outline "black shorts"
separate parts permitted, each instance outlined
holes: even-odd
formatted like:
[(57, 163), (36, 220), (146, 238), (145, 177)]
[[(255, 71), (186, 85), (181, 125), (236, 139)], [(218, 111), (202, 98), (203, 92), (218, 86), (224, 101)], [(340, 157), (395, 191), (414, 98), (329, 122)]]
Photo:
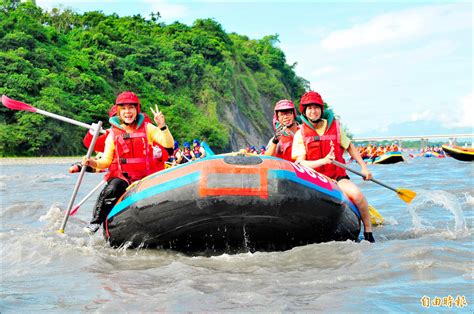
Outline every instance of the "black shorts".
[(336, 178), (336, 181), (341, 181), (339, 180), (345, 179), (350, 180), (350, 177), (347, 175), (343, 176), (341, 176)]

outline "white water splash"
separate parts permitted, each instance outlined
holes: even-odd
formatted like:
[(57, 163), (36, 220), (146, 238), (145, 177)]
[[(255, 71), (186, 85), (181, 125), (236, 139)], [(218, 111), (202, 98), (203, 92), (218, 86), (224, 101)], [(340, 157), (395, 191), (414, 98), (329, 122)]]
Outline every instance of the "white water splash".
[(40, 216), (39, 221), (46, 222), (49, 228), (59, 226), (64, 216), (64, 214), (59, 206), (59, 204), (53, 204), (49, 209), (45, 215)]
[(119, 246), (116, 250), (117, 252), (122, 253), (126, 253), (128, 249), (132, 247), (133, 246), (133, 242), (131, 241), (126, 241), (126, 242)]
[(408, 209), (412, 217), (412, 222), (416, 231), (424, 231), (427, 229), (434, 229), (424, 224), (424, 222), (428, 222), (427, 219), (422, 219), (417, 213), (418, 210), (434, 207), (435, 205), (445, 209), (453, 214), (454, 222), (455, 226), (453, 230), (455, 234), (464, 234), (468, 231), (462, 209), (459, 201), (455, 195), (442, 190), (432, 191), (420, 190), (413, 202), (408, 205)]
[(470, 194), (466, 192), (467, 193), (464, 193), (465, 200), (465, 204), (472, 205), (474, 205), (474, 197)]

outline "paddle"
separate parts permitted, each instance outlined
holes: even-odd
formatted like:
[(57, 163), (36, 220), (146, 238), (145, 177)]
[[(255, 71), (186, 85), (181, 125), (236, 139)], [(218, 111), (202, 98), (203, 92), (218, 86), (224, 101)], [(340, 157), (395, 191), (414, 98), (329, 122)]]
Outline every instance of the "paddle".
[[(369, 179), (372, 181), (397, 193), (397, 194), (401, 199), (407, 203), (409, 203), (415, 198), (416, 194), (416, 192), (406, 189), (400, 188), (396, 189), (385, 184), (379, 181), (374, 179)], [(357, 171), (352, 169), (341, 163), (337, 161), (333, 160), (332, 163), (339, 167), (343, 168), (364, 178), (365, 178), (365, 175)]]
[(103, 180), (100, 183), (90, 191), (70, 212), (69, 216), (74, 216), (78, 210), (81, 205), (87, 200), (90, 198), (93, 193), (94, 193), (107, 182)]
[(376, 153), (372, 154), (366, 161), (366, 164), (373, 163), (374, 163), (375, 159), (378, 157)]
[[(88, 129), (95, 130), (94, 126), (72, 119), (42, 110), (22, 102), (8, 98), (6, 95), (2, 95), (2, 102), (4, 106), (10, 109), (15, 110), (27, 111), (41, 114), (47, 116), (72, 124), (83, 127)], [(105, 133), (106, 130), (100, 129), (100, 133)]]
[[(64, 217), (62, 224), (59, 230), (57, 231), (60, 233), (64, 233), (65, 227), (67, 223), (74, 202), (81, 183), (85, 173), (85, 171), (87, 167), (83, 166), (80, 172), (70, 200), (68, 204), (67, 210)], [(102, 125), (102, 121), (99, 121), (95, 126), (93, 140), (92, 138), (91, 144), (89, 147), (85, 159), (89, 159), (92, 154), (93, 150), (94, 147), (99, 134), (99, 130), (101, 129)]]
[[(85, 123), (55, 114), (39, 109), (25, 103), (15, 100), (9, 98), (5, 95), (2, 95), (2, 103), (8, 108), (14, 110), (20, 110), (27, 111), (40, 114), (54, 118), (58, 120), (86, 128), (94, 131), (94, 135), (86, 155), (86, 159), (91, 157), (96, 141), (98, 137), (99, 133), (105, 133), (105, 130), (102, 129), (102, 123), (100, 120), (98, 124), (89, 125)], [(82, 167), (71, 197), (68, 206), (67, 211), (65, 215), (61, 226), (58, 232), (60, 233), (64, 233), (64, 230), (72, 209), (73, 204), (85, 173), (86, 167)], [(77, 209), (73, 212), (77, 211)]]
[[(369, 214), (370, 216), (370, 220), (372, 225), (379, 225), (383, 224), (385, 220), (384, 219), (382, 215), (371, 205), (368, 205)], [(304, 165), (300, 164), (299, 165), (299, 166), (304, 168), (317, 174), (317, 171)]]
[(380, 225), (384, 223), (384, 219), (380, 213), (371, 205), (368, 206), (370, 216), (371, 224), (374, 225)]
[(183, 157), (188, 161), (186, 162), (190, 162), (193, 160), (191, 160), (183, 154), (185, 153), (183, 151), (182, 156)]

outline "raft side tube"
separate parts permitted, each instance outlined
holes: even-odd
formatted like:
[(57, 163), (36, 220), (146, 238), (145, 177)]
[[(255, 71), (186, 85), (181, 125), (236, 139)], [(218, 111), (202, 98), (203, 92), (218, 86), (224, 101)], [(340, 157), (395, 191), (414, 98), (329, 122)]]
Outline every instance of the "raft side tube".
[(119, 246), (128, 241), (132, 242), (133, 246), (155, 247), (175, 250), (191, 254), (209, 254), (234, 253), (242, 251), (267, 251), (286, 250), (296, 246), (335, 240), (356, 240), (360, 230), (360, 215), (355, 207), (331, 181), (326, 180), (324, 176), (312, 178), (313, 183), (305, 179), (307, 174), (298, 173), (299, 167), (281, 159), (238, 156), (216, 158), (212, 156), (209, 160), (187, 166), (192, 173), (185, 175), (183, 171), (178, 169), (174, 173), (179, 175), (173, 176), (169, 169), (149, 178), (127, 191), (122, 201), (115, 206), (109, 215), (107, 221), (109, 243), (113, 246)]

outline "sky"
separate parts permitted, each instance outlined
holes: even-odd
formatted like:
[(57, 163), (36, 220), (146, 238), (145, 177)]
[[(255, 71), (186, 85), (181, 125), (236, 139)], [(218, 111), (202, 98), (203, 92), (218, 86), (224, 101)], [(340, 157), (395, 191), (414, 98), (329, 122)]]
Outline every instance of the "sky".
[[(229, 33), (234, 32), (257, 40), (269, 35), (279, 34), (279, 46), (283, 50), (290, 65), (296, 63), (295, 72), (310, 82), (311, 89), (319, 92), (324, 100), (333, 107), (343, 123), (354, 136), (400, 135), (400, 129), (406, 124), (412, 126), (419, 122), (425, 129), (411, 129), (412, 135), (435, 134), (474, 133), (473, 58), (473, 5), (471, 1), (295, 1), (204, 1), (112, 0), (92, 1), (88, 0), (74, 1), (37, 0), (36, 4), (47, 10), (56, 7), (70, 8), (78, 12), (99, 10), (107, 14), (116, 13), (121, 16), (139, 14), (149, 19), (151, 12), (160, 12), (162, 22), (169, 24), (175, 21), (190, 25), (198, 18), (212, 18), (221, 24), (224, 30)], [(426, 130), (427, 124), (432, 131)]]

